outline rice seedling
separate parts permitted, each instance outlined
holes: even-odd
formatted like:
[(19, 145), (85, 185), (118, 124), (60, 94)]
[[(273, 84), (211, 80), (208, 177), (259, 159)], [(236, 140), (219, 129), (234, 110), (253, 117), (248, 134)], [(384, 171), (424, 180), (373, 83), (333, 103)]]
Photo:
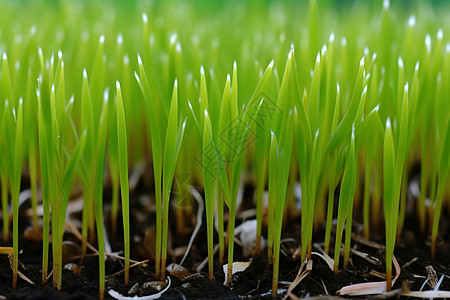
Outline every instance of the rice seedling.
[(116, 83), (117, 103), (116, 117), (117, 119), (117, 144), (118, 148), (117, 150), (119, 161), (119, 170), (121, 190), (122, 208), (123, 219), (124, 239), (125, 267), (124, 283), (128, 283), (129, 279), (130, 240), (129, 215), (129, 192), (128, 169), (127, 139), (126, 130), (126, 123), (123, 103), (120, 84), (118, 80)]

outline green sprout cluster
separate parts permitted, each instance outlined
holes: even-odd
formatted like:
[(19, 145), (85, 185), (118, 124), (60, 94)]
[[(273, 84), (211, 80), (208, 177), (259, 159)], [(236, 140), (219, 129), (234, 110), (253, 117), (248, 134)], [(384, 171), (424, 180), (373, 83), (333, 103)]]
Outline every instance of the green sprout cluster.
[[(175, 209), (177, 228), (182, 228), (184, 220), (193, 212), (185, 204), (191, 201), (189, 186), (198, 183), (203, 187), (206, 209), (209, 279), (214, 279), (214, 241), (219, 245), (219, 265), (228, 262), (228, 283), (232, 280), (235, 223), (238, 195), (243, 175), (253, 176), (257, 225), (256, 252), (261, 255), (262, 226), (267, 222), (267, 258), (273, 265), (273, 295), (277, 296), (280, 244), (284, 217), (292, 215), (296, 208), (294, 186), (299, 181), (301, 186), (301, 260), (311, 259), (314, 229), (325, 227), (324, 244), (325, 252), (330, 253), (333, 218), (337, 218), (334, 253), (334, 271), (338, 272), (344, 233), (344, 269), (349, 261), (353, 214), (361, 212), (366, 238), (385, 223), (387, 290), (391, 289), (393, 252), (404, 225), (410, 170), (420, 162), (420, 196), (413, 202), (422, 233), (431, 233), (431, 256), (435, 256), (440, 214), (449, 197), (450, 137), (450, 46), (444, 33), (450, 32), (446, 9), (438, 9), (420, 1), (404, 4), (353, 2), (340, 7), (329, 1), (287, 2), (226, 1), (222, 3), (169, 1), (104, 2), (100, 1), (39, 1), (19, 3), (3, 0), (0, 4), (0, 165), (3, 241), (10, 240), (9, 214), (12, 210), (13, 286), (17, 287), (18, 251), (19, 196), (22, 176), (28, 176), (32, 195), (33, 231), (43, 234), (42, 285), (47, 284), (50, 231), (53, 257), (53, 285), (61, 290), (62, 266), (62, 248), (67, 209), (74, 183), (81, 182), (83, 197), (82, 226), (82, 253), (86, 256), (88, 240), (98, 238), (100, 299), (104, 297), (105, 283), (104, 209), (103, 189), (107, 180), (112, 188), (111, 227), (113, 236), (118, 230), (118, 213), (122, 210), (125, 260), (125, 284), (129, 279), (130, 253), (130, 204), (129, 171), (143, 161), (152, 169), (156, 213), (155, 274), (164, 280), (166, 271), (169, 221), (176, 222), (169, 214), (170, 200), (180, 203)], [(191, 174), (184, 186), (173, 186), (174, 177), (181, 172)], [(43, 205), (42, 228), (36, 210), (40, 197)], [(267, 186), (268, 190), (267, 210), (262, 200)], [(218, 225), (216, 236), (214, 229), (215, 216)], [(339, 212), (333, 214), (336, 200)]]

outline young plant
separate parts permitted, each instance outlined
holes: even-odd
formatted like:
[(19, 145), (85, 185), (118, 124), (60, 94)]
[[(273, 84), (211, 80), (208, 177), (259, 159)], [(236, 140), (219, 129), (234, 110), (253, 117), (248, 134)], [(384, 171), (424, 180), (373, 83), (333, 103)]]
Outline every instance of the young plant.
[(338, 221), (336, 231), (334, 258), (334, 271), (337, 275), (339, 265), (340, 253), (344, 223), (346, 227), (346, 252), (345, 256), (348, 260), (347, 249), (349, 250), (349, 245), (347, 245), (347, 239), (350, 241), (352, 222), (353, 203), (356, 179), (356, 174), (357, 166), (355, 144), (355, 129), (353, 124), (350, 146), (349, 146), (346, 165), (342, 180), (339, 198)]
[(397, 137), (397, 147), (395, 147), (392, 129), (389, 118), (386, 124), (383, 153), (383, 196), (385, 216), (386, 238), (386, 264), (387, 284), (386, 289), (390, 291), (392, 283), (392, 258), (394, 250), (396, 236), (400, 196), (400, 191), (403, 173), (406, 152), (409, 114), (408, 91), (408, 83), (406, 83), (404, 89), (400, 120)]
[(289, 174), (289, 169), (292, 155), (293, 133), (291, 129), (293, 124), (293, 114), (291, 110), (285, 122), (279, 130), (279, 144), (275, 133), (271, 130), (271, 139), (269, 165), (269, 225), (273, 225), (273, 253), (272, 257), (273, 269), (272, 292), (272, 296), (274, 299), (277, 295), (278, 281), (281, 234), (283, 215), (285, 207), (287, 187)]
[(164, 150), (162, 192), (163, 206), (162, 241), (161, 264), (161, 276), (162, 280), (165, 280), (165, 274), (167, 254), (167, 248), (168, 230), (169, 222), (168, 218), (169, 212), (169, 202), (176, 164), (183, 139), (187, 118), (181, 125), (181, 129), (178, 125), (178, 92), (177, 79), (175, 79), (169, 113), (166, 135), (165, 136)]
[(129, 280), (129, 271), (130, 249), (130, 236), (129, 213), (129, 193), (128, 170), (127, 136), (125, 115), (120, 84), (117, 80), (116, 84), (117, 104), (117, 112), (116, 116), (117, 120), (117, 144), (118, 148), (117, 150), (119, 161), (119, 170), (121, 190), (122, 208), (123, 219), (124, 241), (125, 265), (124, 281), (126, 285)]
[[(86, 132), (84, 132), (70, 157), (63, 143), (65, 139), (58, 139), (61, 130), (69, 125), (71, 108), (74, 101), (69, 101), (66, 107), (64, 98), (56, 98), (55, 87), (53, 84), (50, 93), (48, 89), (48, 81), (44, 78), (47, 76), (41, 76), (39, 81), (38, 98), (38, 109), (39, 137), (41, 169), (41, 177), (43, 193), (44, 211), (43, 242), (43, 272), (42, 277), (44, 286), (47, 280), (49, 229), (48, 225), (50, 205), (52, 214), (52, 238), (53, 260), (53, 285), (61, 290), (62, 264), (62, 243), (66, 212), (72, 183), (86, 143)], [(57, 119), (58, 114), (57, 108), (64, 111), (62, 122)], [(62, 101), (57, 105), (57, 101)]]

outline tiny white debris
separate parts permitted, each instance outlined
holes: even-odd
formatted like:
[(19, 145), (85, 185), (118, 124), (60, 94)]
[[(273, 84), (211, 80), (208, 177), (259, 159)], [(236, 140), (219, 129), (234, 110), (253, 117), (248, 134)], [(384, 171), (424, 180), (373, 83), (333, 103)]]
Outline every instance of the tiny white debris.
[(108, 294), (112, 297), (119, 300), (149, 300), (158, 299), (169, 289), (171, 285), (171, 281), (170, 276), (168, 276), (166, 282), (167, 280), (167, 284), (165, 288), (161, 291), (157, 293), (151, 295), (139, 297), (137, 296), (132, 297), (128, 297), (124, 296), (117, 292), (113, 290), (112, 289), (108, 291)]
[(333, 43), (335, 39), (335, 36), (333, 31), (330, 35), (329, 40), (330, 43)]
[[(232, 274), (234, 274), (238, 272), (242, 272), (246, 270), (250, 265), (252, 263), (248, 262), (234, 262), (232, 265)], [(225, 279), (224, 284), (225, 286), (227, 284), (228, 270), (228, 264), (224, 264), (223, 267), (223, 271), (225, 275)]]
[(408, 23), (409, 27), (413, 27), (415, 25), (416, 21), (416, 19), (414, 15), (411, 15), (409, 19), (408, 18)]
[(102, 34), (99, 38), (99, 43), (103, 44), (105, 41), (105, 36)]
[(443, 33), (442, 29), (439, 29), (437, 33), (437, 39), (442, 40), (443, 36)]
[(388, 0), (384, 0), (383, 3), (383, 8), (385, 9), (389, 9), (390, 5), (390, 1)]
[(399, 68), (404, 68), (404, 66), (402, 58), (399, 56), (398, 59), (398, 64)]
[(118, 44), (122, 44), (123, 42), (123, 37), (121, 33), (120, 32), (117, 36), (117, 42)]
[(146, 13), (144, 12), (142, 15), (142, 19), (144, 23), (147, 23), (148, 21), (148, 17)]

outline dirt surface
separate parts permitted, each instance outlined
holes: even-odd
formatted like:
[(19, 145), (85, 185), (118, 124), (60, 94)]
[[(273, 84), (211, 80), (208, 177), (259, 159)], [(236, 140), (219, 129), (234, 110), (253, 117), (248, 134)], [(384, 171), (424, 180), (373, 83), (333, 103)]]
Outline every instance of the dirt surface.
[[(266, 255), (244, 257), (241, 246), (235, 245), (235, 261), (251, 261), (250, 266), (243, 272), (235, 274), (233, 281), (229, 286), (223, 286), (224, 275), (217, 262), (219, 257), (215, 256), (215, 279), (211, 281), (207, 279), (207, 267), (197, 273), (196, 268), (207, 256), (206, 241), (206, 229), (202, 226), (184, 265), (193, 275), (182, 281), (171, 275), (171, 286), (160, 299), (271, 299), (272, 266), (267, 263)], [(51, 277), (47, 287), (41, 287), (42, 243), (29, 241), (22, 236), (30, 221), (22, 215), (19, 230), (23, 234), (20, 239), (19, 270), (36, 284), (32, 285), (19, 278), (17, 290), (12, 289), (12, 273), (8, 258), (4, 255), (0, 257), (0, 295), (10, 299), (98, 299), (98, 259), (94, 256), (74, 259), (65, 262), (80, 268), (79, 274), (68, 269), (63, 270), (62, 292), (51, 287)], [(440, 290), (450, 290), (450, 241), (449, 225), (445, 213), (442, 218), (438, 251), (434, 260), (430, 260), (429, 239), (419, 233), (417, 222), (414, 218), (408, 218), (400, 242), (397, 246), (394, 254), (402, 268), (400, 276), (392, 289), (408, 288), (415, 291), (420, 290), (427, 277), (426, 267), (432, 266), (437, 274), (437, 278), (446, 275), (440, 286)], [(384, 274), (384, 250), (369, 247), (353, 240), (352, 247), (379, 259), (380, 264), (376, 265), (352, 254), (349, 266), (335, 275), (321, 258), (314, 255), (312, 272), (292, 292), (299, 297), (330, 295), (336, 296), (336, 291), (346, 285), (383, 280), (371, 274), (374, 270)], [(106, 286), (105, 299), (113, 299), (107, 292), (110, 288), (129, 297), (148, 295), (158, 292), (155, 288), (144, 287), (147, 282), (154, 281), (154, 262), (130, 269), (130, 283), (123, 285), (123, 274), (113, 275), (124, 268), (121, 260), (108, 258), (106, 262)], [(154, 223), (154, 212), (151, 207), (151, 199), (141, 196), (135, 196), (131, 201), (132, 258), (139, 261), (148, 258), (151, 246), (146, 245), (146, 236)], [(280, 300), (284, 295), (289, 284), (296, 278), (301, 262), (291, 257), (298, 246), (300, 235), (300, 219), (296, 218), (287, 223), (282, 235), (289, 238), (282, 245), (279, 280)], [(196, 220), (192, 218), (185, 218), (185, 233), (175, 237), (176, 223), (171, 222), (171, 249), (168, 263), (181, 260), (174, 249), (186, 246)], [(122, 250), (122, 233), (119, 229), (116, 238), (109, 237), (113, 252)], [(64, 239), (77, 249), (81, 243), (71, 233), (66, 233)], [(372, 234), (371, 241), (384, 245), (382, 228), (380, 232)], [(322, 228), (314, 236), (318, 245), (323, 239)], [(176, 219), (176, 213), (173, 209), (170, 213), (172, 220)], [(194, 203), (191, 208), (194, 216), (197, 208)], [(137, 284), (135, 293), (127, 293)], [(152, 187), (137, 186), (143, 191)], [(106, 216), (108, 216), (108, 201), (106, 201)], [(51, 270), (51, 250), (48, 269)], [(0, 244), (10, 246), (13, 242), (9, 242)], [(353, 232), (359, 232), (356, 224)], [(423, 290), (431, 289), (427, 284)], [(398, 293), (391, 296), (398, 299)], [(105, 198), (110, 197), (106, 191)], [(75, 213), (74, 218), (81, 217)], [(105, 222), (108, 227), (109, 218)], [(118, 225), (123, 221), (119, 218)], [(203, 215), (203, 225), (206, 222)], [(26, 209), (26, 204), (21, 211)]]

